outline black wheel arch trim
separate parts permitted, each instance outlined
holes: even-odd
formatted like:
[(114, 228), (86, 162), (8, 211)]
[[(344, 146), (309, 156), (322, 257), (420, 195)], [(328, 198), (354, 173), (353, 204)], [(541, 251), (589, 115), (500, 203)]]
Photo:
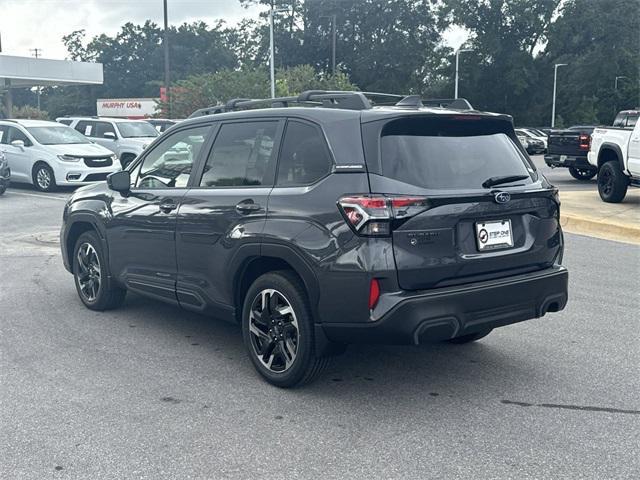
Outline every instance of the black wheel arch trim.
[(598, 154), (598, 168), (600, 168), (604, 162), (601, 162), (601, 157), (604, 150), (608, 149), (613, 151), (616, 153), (617, 157), (620, 167), (624, 173), (625, 169), (622, 151), (618, 145), (610, 142), (604, 142), (600, 147)]
[(248, 243), (239, 248), (227, 266), (228, 271), (233, 279), (232, 288), (232, 299), (240, 312), (243, 299), (239, 299), (239, 289), (243, 278), (248, 268), (253, 261), (266, 258), (270, 258), (282, 261), (290, 265), (293, 270), (301, 279), (309, 296), (310, 305), (315, 318), (317, 318), (317, 307), (319, 299), (319, 283), (315, 274), (308, 261), (304, 258), (302, 253), (289, 246), (281, 244), (266, 242), (268, 243)]
[(63, 260), (65, 268), (72, 273), (72, 261), (71, 257), (73, 253), (71, 249), (68, 248), (69, 235), (75, 225), (81, 223), (86, 224), (90, 224), (99, 237), (103, 251), (108, 263), (109, 261), (109, 251), (106, 239), (106, 228), (96, 217), (93, 213), (85, 212), (71, 212), (64, 223), (63, 234), (61, 240), (61, 248), (63, 251)]

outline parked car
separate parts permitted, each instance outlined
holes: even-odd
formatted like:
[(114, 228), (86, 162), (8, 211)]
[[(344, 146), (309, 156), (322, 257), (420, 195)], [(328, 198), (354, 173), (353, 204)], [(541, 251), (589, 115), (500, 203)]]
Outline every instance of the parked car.
[(55, 120), (59, 122), (70, 121), (70, 126), (93, 141), (107, 148), (116, 154), (124, 168), (143, 151), (159, 134), (157, 130), (145, 120), (134, 120), (100, 117), (63, 117)]
[(0, 148), (6, 157), (11, 171), (11, 182), (32, 184), (41, 191), (51, 191), (58, 185), (83, 185), (106, 180), (106, 175), (122, 169), (118, 159), (111, 151), (94, 143), (73, 129), (55, 122), (32, 120), (0, 120)]
[(159, 133), (163, 133), (178, 122), (177, 120), (161, 119), (156, 119), (154, 118), (145, 120), (154, 127)]
[(548, 148), (547, 154), (544, 157), (545, 163), (552, 168), (561, 167), (568, 168), (571, 176), (578, 180), (586, 181), (592, 179), (597, 173), (597, 169), (590, 165), (587, 159), (591, 141), (591, 134), (595, 127), (591, 126), (580, 126), (558, 130), (554, 130), (549, 133)]
[(547, 147), (547, 135), (541, 132), (538, 132), (532, 129), (526, 128), (516, 128), (516, 135), (526, 136), (528, 139), (535, 140), (535, 142), (529, 142), (530, 146), (530, 150), (528, 152), (531, 154), (546, 153)]
[(0, 149), (0, 195), (4, 194), (9, 185), (10, 181), (10, 169), (4, 153)]
[[(156, 140), (125, 170), (111, 175), (106, 185), (86, 187), (74, 193), (65, 207), (61, 237), (62, 257), (75, 282), (80, 299), (88, 309), (103, 310), (120, 306), (129, 290), (191, 310), (239, 321), (248, 355), (257, 371), (272, 384), (286, 388), (312, 380), (326, 365), (329, 357), (352, 343), (414, 344), (445, 340), (460, 344), (480, 339), (496, 328), (564, 309), (567, 299), (568, 271), (561, 265), (564, 245), (560, 224), (558, 192), (537, 170), (517, 140), (510, 116), (445, 106), (426, 108), (417, 96), (406, 97), (396, 106), (373, 107), (363, 92), (310, 92), (285, 99), (229, 102), (221, 114), (200, 116), (183, 122)], [(249, 109), (270, 103), (289, 107)], [(177, 159), (174, 151), (190, 153)]]
[(640, 112), (640, 108), (636, 110), (627, 110), (620, 113), (614, 122), (615, 127), (598, 127), (593, 131), (591, 146), (588, 156), (588, 161), (593, 167), (598, 169), (598, 189), (601, 199), (606, 202), (616, 203), (624, 200), (629, 185), (639, 187), (640, 183), (640, 123), (638, 119)]
[(517, 135), (516, 133), (517, 137), (517, 138), (521, 145), (524, 149), (528, 153), (529, 146), (528, 137), (524, 135)]

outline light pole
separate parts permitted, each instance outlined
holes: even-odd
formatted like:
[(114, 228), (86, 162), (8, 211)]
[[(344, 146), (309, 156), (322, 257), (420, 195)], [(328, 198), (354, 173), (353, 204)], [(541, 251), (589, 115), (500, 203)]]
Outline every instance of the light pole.
[(459, 54), (463, 52), (468, 52), (473, 51), (470, 49), (458, 49), (455, 54), (455, 89), (454, 98), (457, 99), (458, 97), (458, 93), (459, 73)]
[(271, 98), (275, 98), (275, 67), (274, 63), (275, 59), (274, 50), (274, 13), (277, 13), (289, 10), (285, 8), (275, 9), (271, 6), (269, 13), (270, 39), (270, 78), (271, 94)]
[(615, 79), (614, 86), (614, 90), (617, 90), (618, 88), (618, 80), (621, 79), (626, 79), (629, 77), (625, 76), (616, 76)]
[(163, 38), (164, 54), (164, 78), (165, 94), (167, 102), (167, 118), (172, 118), (171, 106), (170, 83), (170, 73), (168, 35), (168, 17), (167, 0), (163, 0), (164, 14), (164, 34)]
[[(40, 86), (36, 86), (37, 96), (37, 108), (39, 112), (41, 109), (41, 93)], [(40, 58), (42, 51), (42, 49), (35, 47), (37, 48), (31, 49), (29, 51), (33, 52), (34, 56), (36, 59)]]
[(556, 94), (557, 74), (557, 70), (559, 67), (568, 65), (569, 64), (564, 64), (560, 63), (562, 64), (555, 64), (554, 67), (554, 77), (553, 94), (552, 109), (551, 128), (554, 128), (555, 124), (555, 114)]

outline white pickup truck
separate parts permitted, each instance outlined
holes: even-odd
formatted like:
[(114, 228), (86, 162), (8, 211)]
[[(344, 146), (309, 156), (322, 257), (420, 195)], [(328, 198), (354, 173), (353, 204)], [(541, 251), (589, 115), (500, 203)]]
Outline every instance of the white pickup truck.
[(598, 176), (597, 180), (599, 193), (603, 201), (613, 203), (621, 202), (625, 196), (629, 185), (640, 186), (640, 123), (637, 119), (640, 115), (640, 108), (633, 110), (626, 110), (619, 113), (614, 121), (613, 127), (596, 127), (591, 136), (591, 146), (587, 157), (589, 163), (598, 169)]

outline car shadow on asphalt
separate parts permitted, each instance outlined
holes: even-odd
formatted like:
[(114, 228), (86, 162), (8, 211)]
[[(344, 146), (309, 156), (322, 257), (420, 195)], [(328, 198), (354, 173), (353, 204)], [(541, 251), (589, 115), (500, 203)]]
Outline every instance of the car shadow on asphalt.
[[(486, 394), (493, 398), (510, 385), (522, 387), (529, 380), (545, 375), (543, 365), (518, 356), (517, 347), (510, 345), (507, 338), (490, 339), (492, 335), (501, 336), (497, 330), (485, 339), (466, 345), (453, 345), (446, 342), (415, 346), (350, 345), (345, 353), (335, 357), (327, 371), (312, 384), (289, 390), (282, 390), (263, 382), (253, 370), (246, 353), (239, 325), (228, 321), (212, 318), (151, 301), (141, 296), (130, 294), (121, 310), (111, 313), (114, 320), (153, 330), (162, 330), (164, 335), (173, 336), (176, 342), (184, 340), (185, 347), (204, 349), (203, 355), (223, 369), (233, 369), (240, 375), (249, 375), (257, 388), (283, 395), (342, 398), (346, 401), (370, 401), (370, 395), (374, 394), (378, 400), (399, 401), (419, 398), (458, 397), (476, 399)], [(246, 385), (246, 378), (238, 384)], [(216, 380), (213, 370), (211, 380)]]

